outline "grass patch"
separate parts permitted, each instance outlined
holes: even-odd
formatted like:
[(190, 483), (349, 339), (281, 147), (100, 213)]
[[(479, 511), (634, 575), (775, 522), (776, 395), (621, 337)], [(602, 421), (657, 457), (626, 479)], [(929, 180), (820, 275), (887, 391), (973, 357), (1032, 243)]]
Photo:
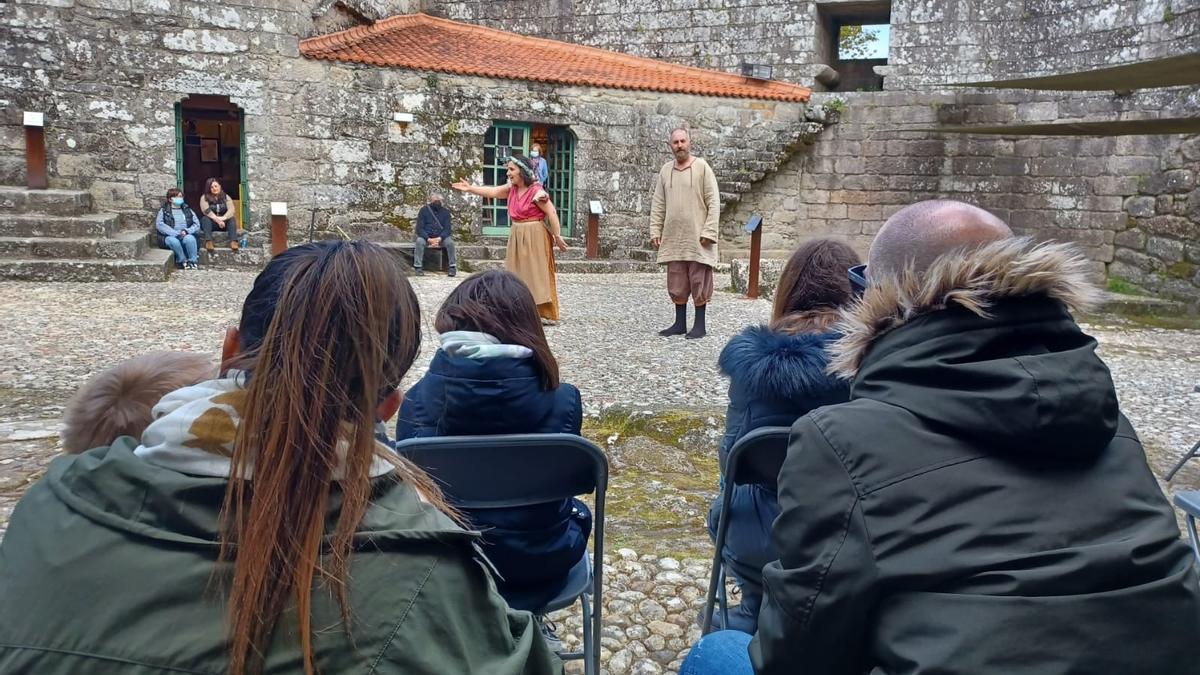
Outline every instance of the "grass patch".
[(1140, 294), (1140, 289), (1129, 281), (1117, 276), (1110, 276), (1107, 281), (1106, 287), (1109, 292), (1127, 295), (1136, 295)]

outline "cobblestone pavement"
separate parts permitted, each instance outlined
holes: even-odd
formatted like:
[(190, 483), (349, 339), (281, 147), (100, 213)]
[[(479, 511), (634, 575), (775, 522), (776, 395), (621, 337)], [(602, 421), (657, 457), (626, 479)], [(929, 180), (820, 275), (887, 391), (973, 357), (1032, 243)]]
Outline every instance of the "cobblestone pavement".
[[(57, 451), (58, 418), (70, 393), (91, 374), (124, 357), (153, 349), (183, 349), (216, 353), (225, 327), (236, 324), (241, 303), (253, 280), (252, 272), (202, 271), (179, 275), (166, 284), (0, 284), (0, 440), (0, 536), (17, 498)], [(708, 315), (709, 337), (698, 341), (656, 336), (673, 318), (663, 275), (560, 275), (563, 324), (547, 329), (565, 379), (581, 388), (587, 414), (596, 421), (615, 411), (664, 412), (690, 410), (708, 418), (724, 409), (727, 387), (714, 365), (724, 342), (742, 326), (767, 319), (770, 303), (717, 292)], [(671, 673), (698, 632), (693, 623), (706, 591), (708, 544), (702, 529), (703, 508), (692, 508), (683, 516), (696, 522), (688, 528), (690, 545), (663, 558), (639, 543), (638, 552), (610, 547), (603, 652), (609, 673)], [(1122, 407), (1140, 433), (1156, 475), (1162, 476), (1200, 434), (1200, 332), (1148, 328), (1105, 317), (1085, 324), (1099, 340), (1118, 386)], [(422, 354), (408, 380), (419, 378), (434, 350), (433, 317), (437, 306), (458, 280), (433, 275), (411, 279), (421, 298), (426, 335)], [(1200, 460), (1183, 470), (1168, 489), (1200, 488)], [(555, 616), (567, 644), (577, 644), (578, 611)], [(710, 460), (712, 448), (696, 447), (687, 451)], [(633, 442), (609, 451), (636, 455)]]

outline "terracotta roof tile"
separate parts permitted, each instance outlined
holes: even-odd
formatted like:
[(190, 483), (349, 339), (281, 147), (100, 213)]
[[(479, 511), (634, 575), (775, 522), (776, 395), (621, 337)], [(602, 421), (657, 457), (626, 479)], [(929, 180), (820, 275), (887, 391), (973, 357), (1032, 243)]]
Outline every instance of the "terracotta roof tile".
[(785, 82), (756, 80), (733, 74), (691, 67), (589, 47), (515, 34), (510, 32), (452, 21), (421, 14), (392, 16), (375, 23), (301, 41), (300, 50), (305, 57), (503, 79), (539, 81), (557, 84), (797, 102), (807, 102), (810, 89)]

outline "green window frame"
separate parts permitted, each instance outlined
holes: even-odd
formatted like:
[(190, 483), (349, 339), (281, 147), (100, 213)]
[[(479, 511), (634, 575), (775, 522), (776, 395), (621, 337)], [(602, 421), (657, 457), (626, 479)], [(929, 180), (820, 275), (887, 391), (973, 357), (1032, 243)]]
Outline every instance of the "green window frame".
[[(530, 142), (531, 128), (528, 124), (501, 122), (494, 122), (485, 135), (484, 142), (483, 181), (485, 185), (492, 186), (503, 185), (507, 180), (505, 158), (517, 150), (527, 155)], [(486, 236), (508, 235), (510, 222), (507, 210), (507, 200), (484, 198), (483, 207), (482, 233)]]
[(569, 128), (556, 127), (549, 130), (548, 138), (547, 160), (549, 169), (547, 190), (559, 216), (563, 237), (572, 236), (575, 229), (575, 191), (573, 166), (575, 150), (575, 136)]

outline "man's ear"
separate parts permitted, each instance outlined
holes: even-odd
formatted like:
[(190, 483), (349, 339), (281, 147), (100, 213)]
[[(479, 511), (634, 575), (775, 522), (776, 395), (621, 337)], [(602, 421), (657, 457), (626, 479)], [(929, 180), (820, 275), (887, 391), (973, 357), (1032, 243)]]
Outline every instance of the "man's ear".
[(403, 400), (403, 396), (399, 389), (395, 389), (382, 400), (377, 408), (377, 421), (385, 422), (393, 417), (397, 412)]
[(225, 370), (229, 366), (229, 362), (241, 351), (240, 346), (240, 335), (236, 327), (227, 328), (223, 341), (221, 353), (221, 370)]

